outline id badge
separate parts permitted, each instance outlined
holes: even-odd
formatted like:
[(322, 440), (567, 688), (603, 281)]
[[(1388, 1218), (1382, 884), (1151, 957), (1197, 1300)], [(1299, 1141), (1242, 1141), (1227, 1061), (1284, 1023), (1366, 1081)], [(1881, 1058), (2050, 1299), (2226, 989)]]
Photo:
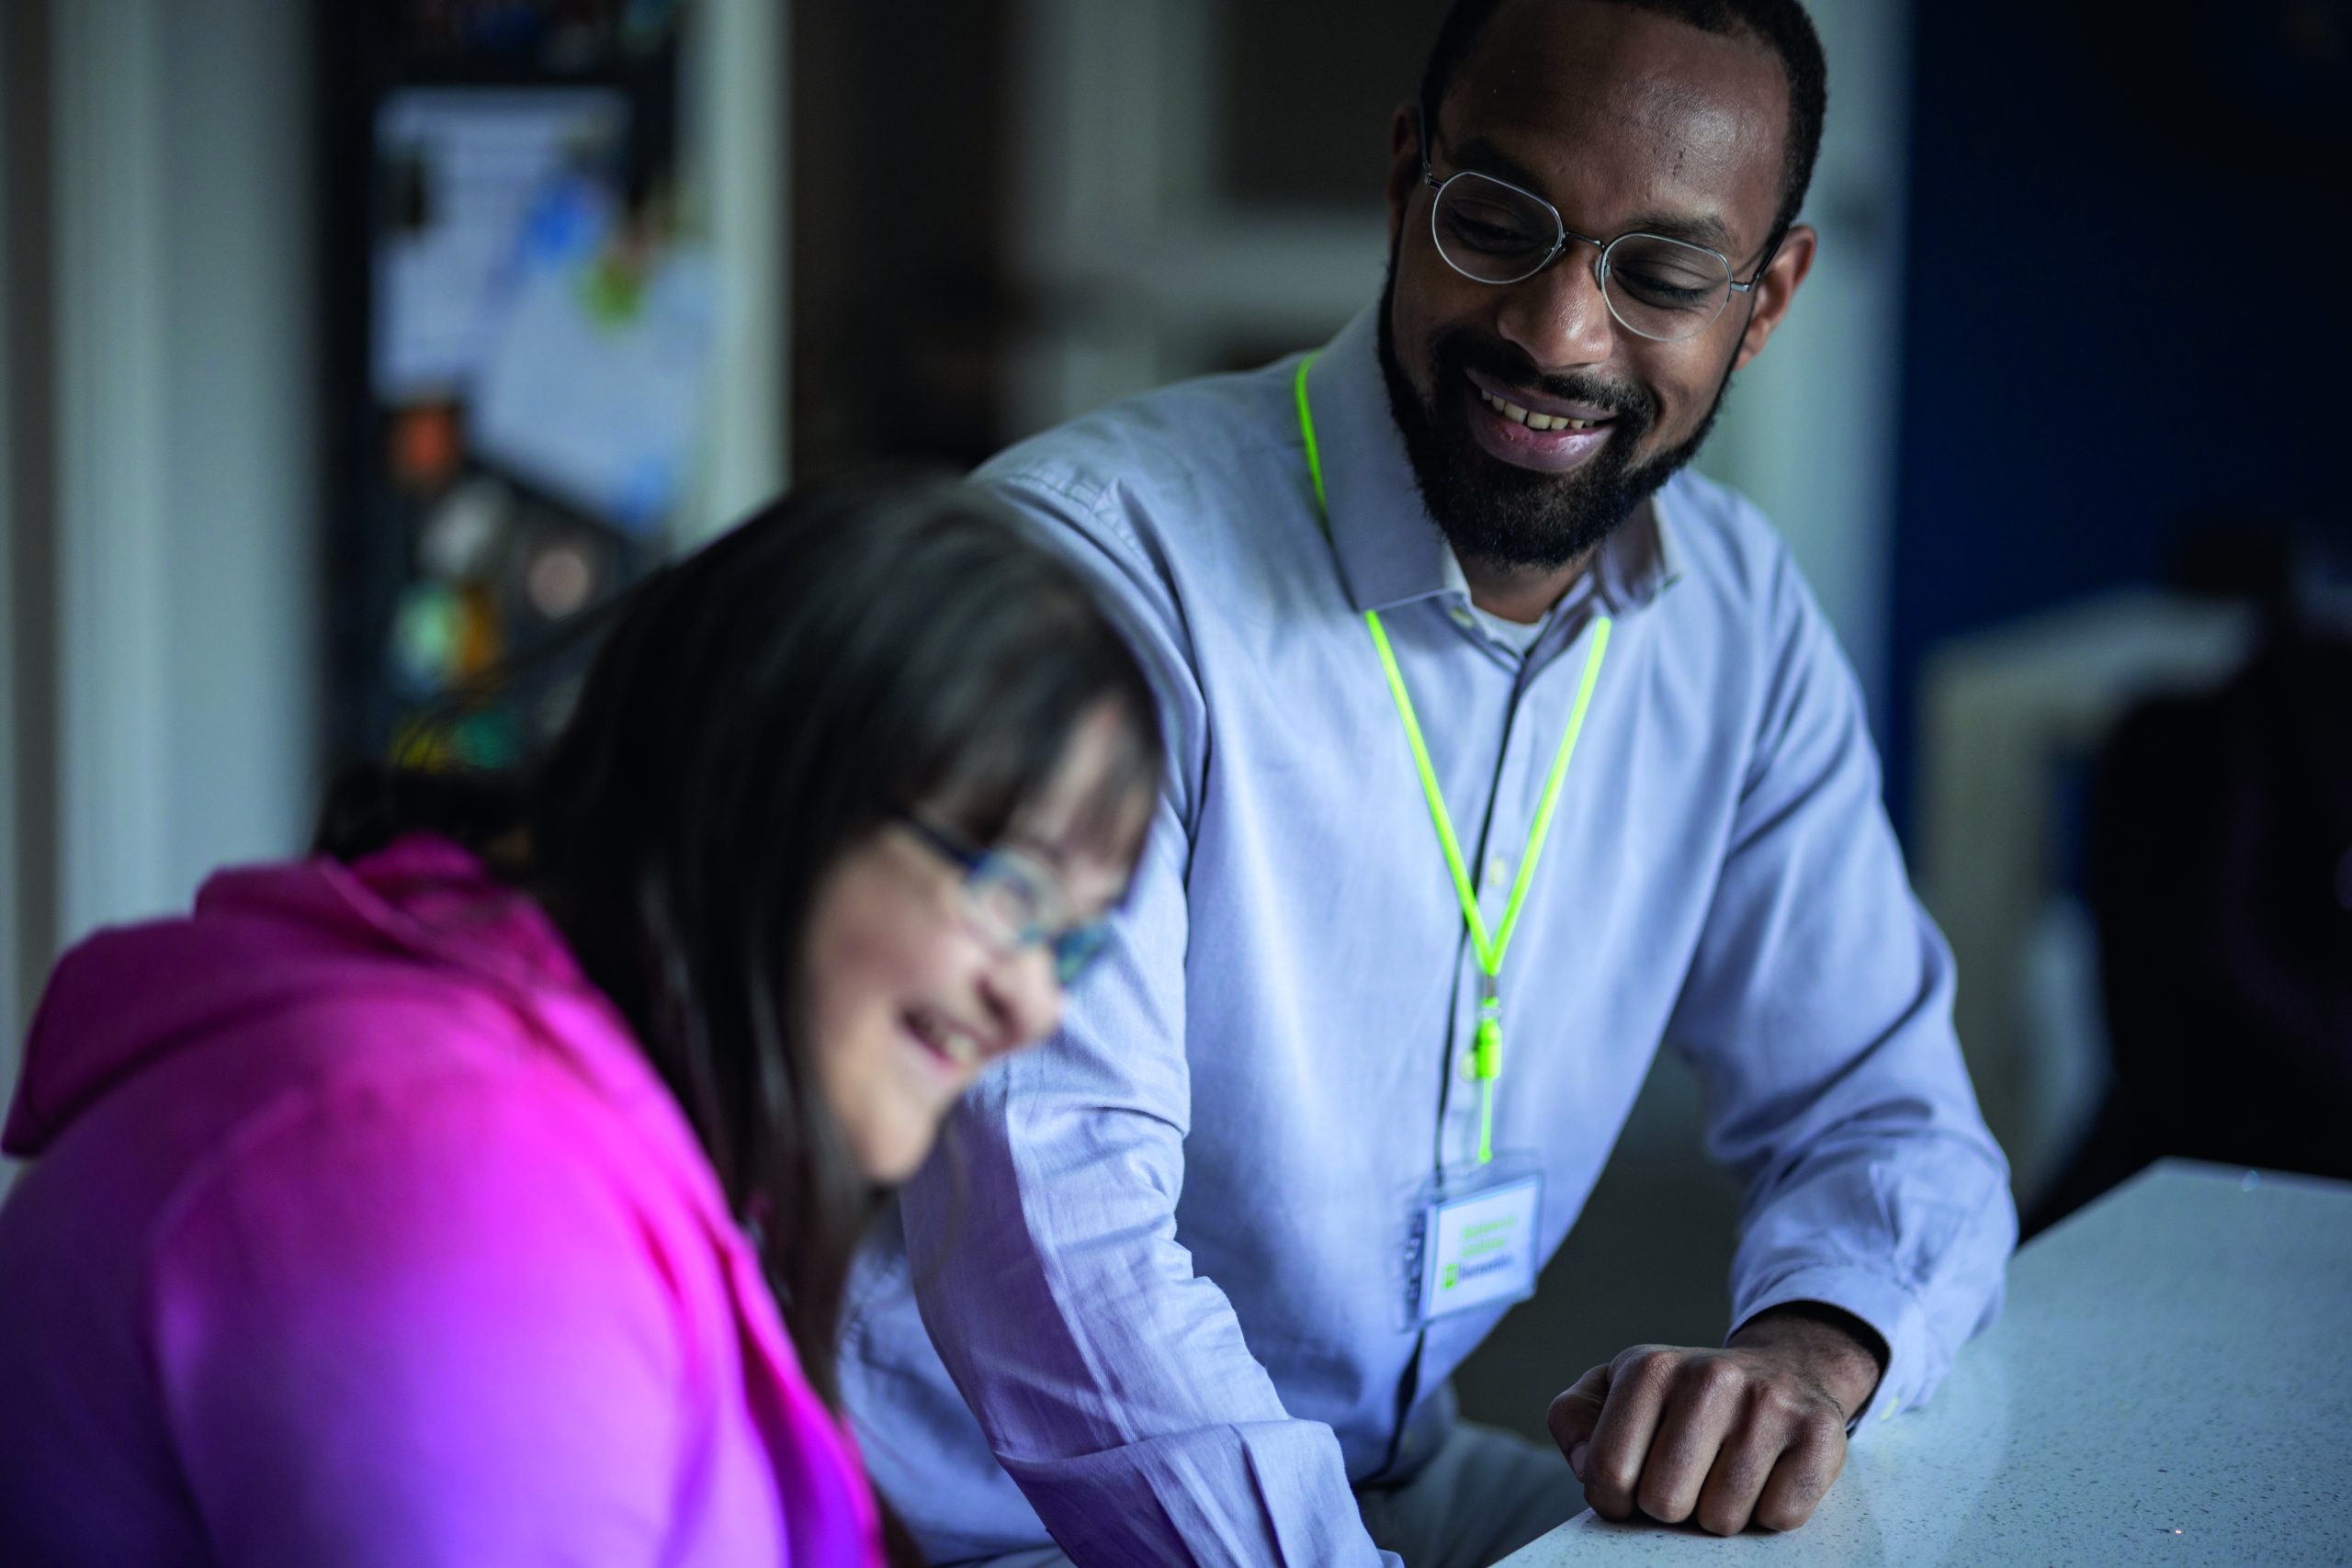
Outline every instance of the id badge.
[(1408, 1314), (1416, 1326), (1453, 1314), (1526, 1299), (1535, 1292), (1543, 1179), (1536, 1162), (1505, 1156), (1487, 1165), (1433, 1182), (1417, 1201), (1408, 1252)]

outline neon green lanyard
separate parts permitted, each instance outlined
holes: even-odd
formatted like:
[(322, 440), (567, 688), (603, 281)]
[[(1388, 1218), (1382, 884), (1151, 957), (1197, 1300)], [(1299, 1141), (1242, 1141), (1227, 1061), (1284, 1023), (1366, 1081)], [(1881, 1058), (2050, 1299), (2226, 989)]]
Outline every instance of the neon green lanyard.
[[(1480, 1086), (1478, 1164), (1491, 1161), (1494, 1095), (1501, 1057), (1499, 972), (1544, 848), (1611, 637), (1612, 620), (1605, 615), (1595, 619), (1593, 638), (1565, 733), (1552, 766), (1499, 926), (1490, 936), (1404, 679), (1376, 610), (1363, 613), (1398, 712), (1483, 976), (1480, 1005), (1472, 1054), (1472, 1074)], [(1329, 529), (1327, 496), (1306, 386), (1311, 355), (1298, 369), (1295, 384), (1297, 410), (1308, 468), (1327, 535)]]

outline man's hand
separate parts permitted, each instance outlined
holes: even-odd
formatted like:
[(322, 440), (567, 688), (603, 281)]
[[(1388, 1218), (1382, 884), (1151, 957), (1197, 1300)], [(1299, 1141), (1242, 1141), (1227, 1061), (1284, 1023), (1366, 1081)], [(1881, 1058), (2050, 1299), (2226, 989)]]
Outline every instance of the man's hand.
[(1874, 1390), (1884, 1364), (1885, 1349), (1867, 1325), (1835, 1309), (1806, 1302), (1768, 1311), (1743, 1326), (1723, 1350), (1638, 1345), (1587, 1372), (1551, 1404), (1547, 1424), (1599, 1515), (1618, 1521), (1639, 1512), (1668, 1524), (1692, 1519), (1713, 1534), (1734, 1535), (1752, 1522), (1778, 1531), (1803, 1525), (1843, 1467), (1848, 1423)]

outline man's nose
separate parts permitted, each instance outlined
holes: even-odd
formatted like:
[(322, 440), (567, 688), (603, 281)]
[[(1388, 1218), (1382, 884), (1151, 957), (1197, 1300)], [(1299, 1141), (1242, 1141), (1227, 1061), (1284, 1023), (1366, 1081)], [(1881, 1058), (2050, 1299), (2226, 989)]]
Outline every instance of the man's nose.
[(1544, 372), (1607, 363), (1614, 351), (1617, 324), (1607, 305), (1600, 277), (1600, 249), (1571, 236), (1566, 249), (1542, 271), (1513, 285), (1501, 286), (1506, 295), (1498, 317), (1498, 331)]

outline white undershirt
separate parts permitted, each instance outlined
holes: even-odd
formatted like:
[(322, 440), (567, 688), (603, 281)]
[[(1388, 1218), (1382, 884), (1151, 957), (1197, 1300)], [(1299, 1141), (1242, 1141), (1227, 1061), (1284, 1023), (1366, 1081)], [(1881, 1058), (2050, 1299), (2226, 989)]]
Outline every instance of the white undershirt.
[(1473, 600), (1469, 607), (1478, 625), (1490, 638), (1503, 644), (1523, 659), (1548, 627), (1554, 612), (1549, 612), (1532, 623), (1522, 623), (1503, 618), (1481, 608)]

